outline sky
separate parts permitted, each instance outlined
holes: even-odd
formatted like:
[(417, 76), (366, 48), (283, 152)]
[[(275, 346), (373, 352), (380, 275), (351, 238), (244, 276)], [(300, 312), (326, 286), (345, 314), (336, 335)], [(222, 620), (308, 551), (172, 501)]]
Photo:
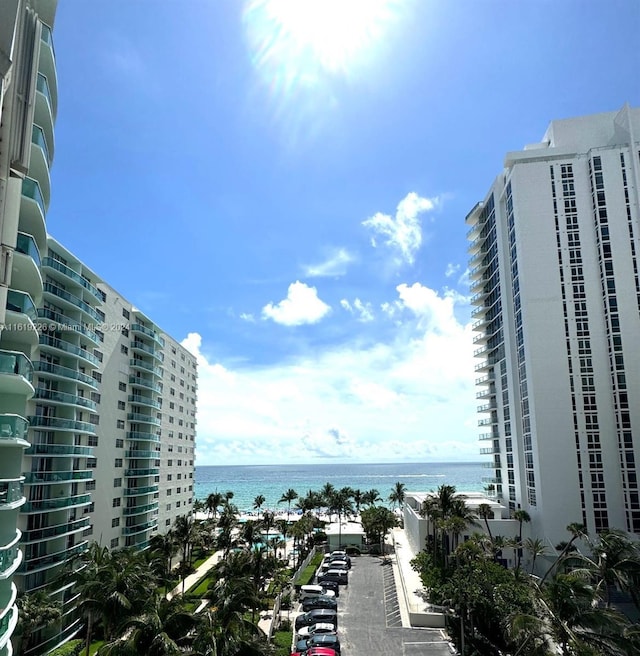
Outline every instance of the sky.
[(54, 35), (59, 97), (48, 231), (105, 280), (199, 358), (197, 465), (351, 462), (437, 462), (481, 460), (479, 447), (465, 217), (502, 169), (505, 154), (540, 140), (551, 120), (620, 109), (625, 102), (640, 105), (639, 2), (633, 0), (244, 0), (59, 0)]

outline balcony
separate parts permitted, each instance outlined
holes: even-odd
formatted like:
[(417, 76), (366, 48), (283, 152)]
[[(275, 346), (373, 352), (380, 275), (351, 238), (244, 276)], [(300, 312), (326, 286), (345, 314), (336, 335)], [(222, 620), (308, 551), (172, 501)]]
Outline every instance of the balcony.
[(35, 326), (32, 325), (37, 319), (37, 309), (30, 295), (24, 292), (11, 289), (8, 290), (6, 309), (9, 311), (25, 315), (31, 320), (32, 329), (35, 333)]
[(151, 397), (142, 396), (142, 395), (133, 394), (128, 396), (128, 400), (130, 403), (149, 406), (154, 408), (160, 410), (162, 409), (162, 405)]
[[(92, 294), (98, 301), (103, 302), (103, 297), (101, 292), (87, 279), (69, 267), (55, 259), (50, 257), (45, 257), (43, 260), (43, 266), (51, 268), (64, 275), (65, 277), (81, 286)], [(100, 324), (103, 320), (96, 314), (96, 319)]]
[(153, 347), (149, 346), (145, 344), (141, 341), (137, 339), (131, 342), (130, 341), (130, 346), (133, 351), (137, 351), (150, 355), (158, 360), (162, 362), (164, 358), (162, 351)]
[(485, 447), (479, 449), (479, 453), (483, 455), (494, 454), (499, 454), (500, 452), (500, 448), (498, 447)]
[(43, 361), (36, 361), (32, 363), (35, 370), (42, 376), (46, 376), (64, 380), (69, 379), (75, 380), (96, 390), (98, 389), (98, 383), (94, 378), (71, 368)]
[(44, 541), (65, 535), (70, 535), (83, 530), (91, 525), (90, 517), (82, 517), (82, 518), (62, 524), (39, 529), (30, 530), (23, 533), (23, 542), (28, 543)]
[(97, 368), (100, 366), (100, 362), (98, 358), (85, 349), (66, 341), (55, 338), (48, 335), (41, 334), (39, 338), (39, 342), (41, 346), (47, 346), (72, 355), (82, 358), (93, 365)]
[(131, 526), (127, 526), (123, 528), (123, 535), (131, 535), (139, 533), (143, 531), (150, 530), (157, 527), (158, 524), (157, 519), (140, 524)]
[(129, 450), (125, 452), (125, 457), (131, 459), (155, 459), (160, 458), (160, 451), (140, 450)]
[(33, 376), (33, 365), (30, 359), (20, 351), (0, 350), (0, 393), (11, 394), (20, 394), (30, 398), (33, 396), (34, 390), (31, 383)]
[(55, 104), (55, 99), (52, 93), (47, 77), (38, 71), (36, 83), (35, 109), (33, 122), (42, 127), (45, 133), (48, 144), (53, 144), (54, 140)]
[(24, 500), (22, 477), (13, 479), (0, 480), (0, 510), (18, 508)]
[(151, 503), (138, 506), (127, 507), (123, 509), (123, 514), (126, 516), (131, 516), (135, 515), (144, 514), (158, 509), (160, 503), (156, 501)]
[(159, 443), (161, 440), (160, 436), (152, 433), (144, 432), (134, 431), (132, 432), (127, 432), (125, 437), (129, 440), (134, 441), (145, 441)]
[(128, 488), (124, 490), (124, 496), (136, 496), (149, 494), (158, 492), (159, 487), (156, 483), (155, 485), (140, 487), (132, 488)]
[(32, 444), (25, 452), (26, 455), (65, 456), (94, 457), (94, 447), (59, 444)]
[(19, 253), (29, 256), (39, 268), (41, 263), (40, 253), (34, 238), (29, 234), (21, 232), (18, 232), (17, 238), (16, 251)]
[(144, 326), (136, 323), (137, 324), (132, 324), (130, 329), (134, 333), (139, 333), (147, 336), (151, 338), (156, 342), (162, 347), (166, 346), (163, 338), (155, 331)]
[(46, 24), (42, 23), (39, 69), (46, 77), (50, 88), (50, 95), (53, 102), (53, 107), (54, 117), (57, 110), (57, 79), (53, 41), (51, 30)]
[(127, 413), (127, 420), (131, 422), (138, 423), (144, 423), (151, 424), (157, 426), (161, 426), (161, 421), (155, 417), (149, 415), (138, 413), (132, 413)]
[(79, 421), (55, 417), (43, 416), (38, 415), (28, 417), (31, 427), (46, 427), (53, 430), (69, 431), (96, 434), (97, 430), (96, 426), (88, 422)]
[(96, 333), (86, 327), (86, 325), (80, 322), (47, 308), (38, 308), (38, 318), (45, 319), (49, 322), (54, 322), (66, 332), (79, 333), (85, 336), (97, 345), (101, 343)]
[(25, 484), (45, 484), (49, 483), (53, 484), (61, 482), (84, 480), (89, 480), (93, 478), (94, 470), (90, 469), (87, 470), (55, 471), (39, 472), (29, 472), (24, 474)]
[(163, 373), (162, 368), (156, 367), (152, 364), (140, 359), (136, 358), (132, 358), (130, 361), (130, 366), (145, 370), (154, 373), (157, 377), (162, 377)]
[(0, 580), (10, 575), (19, 565), (22, 559), (22, 554), (20, 549), (17, 544), (15, 544), (8, 548), (1, 548), (0, 553)]
[(22, 570), (24, 572), (30, 572), (50, 568), (66, 562), (75, 556), (86, 551), (88, 545), (88, 541), (84, 541), (75, 546), (56, 553), (50, 554), (37, 558), (31, 558), (24, 563)]
[(159, 474), (159, 468), (148, 468), (144, 469), (126, 469), (124, 473), (124, 477), (139, 477), (157, 475)]
[(24, 178), (21, 184), (21, 199), (18, 230), (33, 236), (38, 246), (40, 253), (45, 252), (47, 245), (47, 237), (45, 221), (45, 207), (44, 200), (38, 182), (31, 178)]
[(47, 499), (36, 501), (27, 501), (22, 508), (22, 513), (30, 513), (51, 510), (89, 505), (91, 502), (91, 494), (83, 494), (85, 495), (65, 496), (55, 499)]
[(23, 417), (19, 415), (11, 413), (4, 414), (0, 414), (0, 444), (4, 441), (8, 440), (12, 441), (19, 440), (23, 440), (26, 444), (29, 425), (29, 422)]
[(490, 426), (498, 423), (497, 418), (488, 418), (484, 419), (478, 420), (478, 426), (481, 427), (486, 426)]
[[(0, 620), (0, 644), (8, 643), (10, 637), (15, 629), (17, 624), (18, 612), (17, 607), (13, 605)], [(13, 652), (9, 651), (5, 653), (11, 654)]]
[(35, 398), (49, 401), (53, 403), (76, 406), (88, 409), (92, 411), (97, 411), (97, 404), (90, 399), (78, 395), (56, 391), (40, 387), (35, 389)]
[[(80, 298), (53, 284), (45, 282), (43, 286), (44, 292), (55, 296), (57, 300), (62, 300), (74, 308), (78, 308), (93, 319), (96, 323), (101, 324), (102, 322), (102, 318), (95, 309)], [(43, 266), (46, 266), (45, 261), (50, 258), (44, 258), (43, 262)]]
[(499, 435), (496, 434), (492, 432), (493, 433), (483, 433), (478, 436), (478, 440), (481, 441), (494, 440), (499, 439)]
[(162, 393), (162, 386), (154, 381), (154, 379), (142, 376), (129, 375), (129, 383), (134, 386), (144, 387), (145, 388), (150, 389), (158, 393)]

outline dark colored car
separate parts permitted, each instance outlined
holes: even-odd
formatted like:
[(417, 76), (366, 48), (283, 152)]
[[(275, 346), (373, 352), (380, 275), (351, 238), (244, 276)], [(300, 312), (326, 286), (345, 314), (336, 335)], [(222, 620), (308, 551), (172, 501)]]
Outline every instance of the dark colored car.
[(339, 597), (339, 591), (340, 587), (338, 582), (334, 581), (326, 581), (322, 583), (322, 587), (326, 589), (324, 590), (329, 590), (333, 591), (336, 597)]
[(322, 634), (318, 635), (315, 635), (305, 640), (301, 640), (296, 643), (296, 652), (305, 652), (309, 649), (315, 647), (324, 647), (332, 649), (336, 651), (336, 653), (340, 654), (340, 641), (336, 634)]
[(302, 601), (302, 610), (306, 612), (312, 609), (317, 608), (337, 609), (337, 599), (334, 597), (330, 597), (323, 595), (313, 597), (308, 597)]
[(336, 582), (340, 585), (348, 585), (348, 570), (339, 570), (331, 569), (327, 571), (322, 573), (317, 576), (317, 583), (324, 586), (326, 583), (331, 581)]
[(296, 617), (295, 622), (296, 633), (301, 627), (317, 623), (328, 622), (337, 626), (338, 622), (337, 617), (337, 611), (334, 609), (316, 608)]

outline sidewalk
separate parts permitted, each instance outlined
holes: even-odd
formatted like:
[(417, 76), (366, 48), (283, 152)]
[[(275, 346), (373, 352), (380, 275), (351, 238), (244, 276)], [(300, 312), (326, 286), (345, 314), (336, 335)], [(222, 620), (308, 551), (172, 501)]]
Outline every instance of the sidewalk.
[[(195, 571), (195, 572), (187, 576), (184, 581), (184, 589), (185, 593), (201, 579), (202, 579), (209, 570), (221, 559), (223, 552), (221, 551), (217, 551), (200, 565)], [(181, 579), (179, 583), (174, 589), (167, 593), (166, 598), (169, 600), (182, 594), (183, 586), (183, 582)]]

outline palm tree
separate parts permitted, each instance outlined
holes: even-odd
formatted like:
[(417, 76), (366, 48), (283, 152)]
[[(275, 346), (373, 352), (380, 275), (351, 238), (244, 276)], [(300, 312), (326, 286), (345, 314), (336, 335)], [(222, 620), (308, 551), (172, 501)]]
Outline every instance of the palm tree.
[(197, 514), (201, 512), (206, 509), (206, 503), (199, 499), (195, 499), (193, 503), (193, 512)]
[(547, 549), (545, 543), (541, 539), (537, 538), (533, 539), (531, 538), (527, 538), (524, 543), (525, 549), (531, 554), (532, 558), (530, 572), (532, 575), (535, 570), (535, 563), (538, 556), (542, 556), (547, 553)]
[(262, 507), (266, 500), (264, 496), (265, 495), (259, 494), (254, 499), (253, 506), (254, 510), (258, 511), (259, 514)]
[(291, 502), (298, 498), (298, 493), (294, 489), (290, 488), (283, 494), (278, 503), (282, 503), (286, 502), (288, 503), (287, 512), (287, 522), (289, 519), (291, 505)]
[(352, 496), (354, 502), (356, 515), (360, 515), (360, 508), (363, 503), (363, 499), (364, 493), (359, 489), (354, 489)]
[(523, 522), (530, 522), (531, 518), (528, 512), (522, 509), (518, 509), (513, 512), (513, 516), (519, 523), (517, 540), (521, 545), (517, 548), (516, 569), (520, 569), (521, 558), (522, 554), (522, 526)]
[(263, 529), (266, 533), (266, 537), (265, 542), (268, 543), (270, 530), (275, 526), (275, 514), (271, 511), (265, 511), (262, 518), (261, 523)]
[(283, 519), (279, 519), (275, 521), (275, 525), (283, 536), (284, 548), (284, 556), (286, 561), (286, 540), (289, 527), (289, 522)]
[(492, 540), (493, 538), (490, 526), (488, 520), (494, 518), (493, 510), (490, 504), (483, 503), (478, 506), (478, 517), (484, 521), (488, 536)]
[(378, 490), (373, 488), (364, 493), (362, 499), (362, 503), (370, 507), (374, 505), (378, 501), (383, 501)]
[(330, 514), (335, 513), (338, 515), (339, 540), (339, 549), (341, 546), (341, 542), (342, 520), (343, 516), (347, 516), (353, 513), (353, 504), (351, 500), (351, 488), (347, 487), (344, 487), (339, 490), (334, 492), (328, 501)]
[(586, 527), (583, 524), (574, 522), (568, 525), (567, 529), (572, 535), (571, 539), (564, 544), (558, 557), (551, 565), (545, 573), (540, 582), (541, 586), (545, 581), (558, 564), (562, 562), (567, 553), (569, 553), (572, 549), (575, 541), (582, 538), (586, 538), (588, 536)]
[(212, 517), (215, 523), (219, 507), (223, 504), (224, 498), (222, 494), (217, 491), (209, 494), (206, 499), (205, 504), (211, 519)]
[(165, 584), (165, 592), (167, 592), (169, 582), (172, 568), (172, 560), (176, 553), (178, 548), (173, 530), (169, 529), (166, 533), (153, 535), (150, 539), (150, 547), (152, 555), (160, 567), (156, 567), (160, 580)]
[(15, 636), (20, 639), (20, 653), (24, 654), (28, 652), (32, 637), (37, 630), (47, 628), (58, 622), (62, 616), (62, 606), (60, 602), (52, 600), (49, 594), (42, 590), (23, 594), (17, 598), (18, 614), (18, 623)]
[(401, 508), (405, 498), (406, 486), (405, 484), (397, 481), (388, 498), (392, 505), (392, 508), (395, 507)]

